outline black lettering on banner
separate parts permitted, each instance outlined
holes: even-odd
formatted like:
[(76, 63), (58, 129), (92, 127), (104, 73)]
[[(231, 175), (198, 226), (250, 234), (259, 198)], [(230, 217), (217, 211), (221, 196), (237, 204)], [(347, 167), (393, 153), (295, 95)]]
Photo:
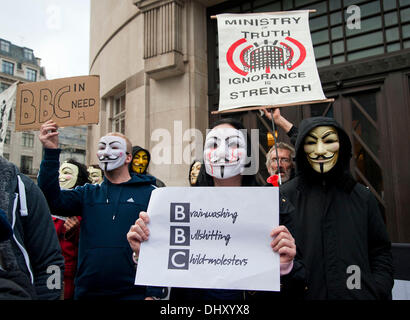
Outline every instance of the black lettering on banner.
[(189, 216), (190, 210), (190, 203), (171, 203), (170, 206), (170, 222), (180, 222), (189, 223), (190, 221), (190, 214)]
[(190, 244), (190, 227), (188, 226), (171, 226), (170, 231), (170, 245), (173, 246), (189, 246)]
[(169, 250), (168, 269), (173, 269), (188, 270), (189, 266), (189, 249), (171, 249)]

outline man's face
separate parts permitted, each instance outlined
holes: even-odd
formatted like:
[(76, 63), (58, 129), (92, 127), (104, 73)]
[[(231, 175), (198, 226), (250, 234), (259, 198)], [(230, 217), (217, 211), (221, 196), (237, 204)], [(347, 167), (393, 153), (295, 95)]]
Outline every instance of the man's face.
[(272, 152), (271, 157), (271, 167), (269, 168), (269, 172), (271, 175), (278, 174), (280, 173), (282, 182), (285, 182), (289, 180), (291, 175), (291, 171), (293, 167), (293, 165), (291, 157), (291, 151), (287, 149), (282, 149), (278, 148), (279, 165), (279, 169), (278, 170), (276, 152)]
[(227, 179), (238, 175), (243, 172), (246, 161), (246, 140), (242, 132), (227, 124), (221, 124), (213, 129), (207, 134), (204, 149), (204, 162), (207, 173), (212, 176), (218, 179)]
[(137, 173), (142, 174), (145, 172), (148, 165), (148, 156), (146, 152), (142, 150), (136, 153), (132, 161), (132, 170)]
[(201, 165), (202, 164), (198, 161), (194, 163), (191, 169), (190, 176), (190, 184), (193, 185), (197, 182), (197, 179), (200, 171)]
[(59, 184), (62, 189), (72, 189), (75, 185), (77, 181), (79, 169), (76, 165), (69, 163), (65, 162), (60, 166), (59, 171)]
[(339, 139), (337, 131), (334, 127), (328, 126), (320, 126), (311, 130), (305, 138), (304, 145), (304, 150), (306, 154), (308, 161), (314, 170), (319, 173), (325, 173), (329, 171), (334, 167), (336, 163), (338, 158), (340, 145), (339, 144)]
[(100, 168), (104, 171), (111, 171), (120, 167), (124, 164), (127, 156), (126, 147), (126, 142), (123, 138), (116, 136), (112, 136), (103, 136), (100, 140), (98, 146), (97, 156), (99, 161)]

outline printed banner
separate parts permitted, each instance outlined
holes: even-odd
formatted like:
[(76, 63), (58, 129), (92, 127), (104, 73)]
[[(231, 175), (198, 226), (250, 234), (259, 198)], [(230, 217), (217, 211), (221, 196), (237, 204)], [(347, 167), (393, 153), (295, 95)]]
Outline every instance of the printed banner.
[(17, 81), (8, 88), (4, 91), (0, 93), (0, 155), (3, 156), (4, 145), (4, 141), (6, 137), (10, 112), (16, 104), (16, 99)]
[(217, 15), (219, 50), (220, 93), (219, 111), (248, 106), (273, 105), (278, 106), (293, 103), (326, 99), (323, 92), (316, 65), (309, 27), (309, 11), (290, 11), (286, 12), (255, 14), (225, 14)]
[(90, 76), (82, 76), (19, 84), (17, 90), (15, 130), (22, 131), (39, 130), (42, 124), (51, 119), (55, 121), (60, 127), (70, 126), (74, 126), (98, 123), (99, 119), (100, 102), (99, 95), (99, 76), (92, 75)]
[(222, 187), (218, 188), (206, 187), (166, 187), (153, 190), (147, 212), (150, 218), (149, 228), (150, 232), (149, 240), (142, 243), (137, 269), (135, 284), (158, 286), (204, 288), (280, 291), (280, 265), (279, 254), (275, 253), (270, 246), (270, 231), (279, 224), (279, 201), (278, 188), (254, 187)]

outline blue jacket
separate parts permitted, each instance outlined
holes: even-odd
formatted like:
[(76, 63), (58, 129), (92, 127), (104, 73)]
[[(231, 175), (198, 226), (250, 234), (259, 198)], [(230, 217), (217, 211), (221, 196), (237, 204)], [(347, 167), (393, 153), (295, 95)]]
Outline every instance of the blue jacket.
[(132, 252), (126, 237), (131, 225), (138, 219), (140, 211), (146, 211), (155, 180), (149, 176), (137, 175), (132, 175), (129, 181), (119, 184), (113, 184), (105, 178), (101, 185), (86, 184), (71, 190), (60, 190), (58, 179), (59, 159), (60, 149), (45, 149), (45, 155), (40, 167), (38, 182), (46, 197), (53, 214), (65, 216), (80, 215), (82, 219), (80, 233), (77, 275), (75, 282), (75, 298), (108, 297), (122, 299), (142, 299), (148, 296), (161, 296), (162, 289), (134, 285), (136, 269), (132, 259)]

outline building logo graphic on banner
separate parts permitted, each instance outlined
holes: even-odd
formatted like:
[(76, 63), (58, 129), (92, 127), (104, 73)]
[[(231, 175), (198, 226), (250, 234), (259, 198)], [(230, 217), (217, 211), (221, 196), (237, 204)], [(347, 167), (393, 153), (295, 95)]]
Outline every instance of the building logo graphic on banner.
[[(227, 63), (233, 71), (243, 76), (247, 76), (250, 72), (254, 72), (257, 70), (265, 70), (265, 74), (270, 74), (272, 70), (285, 69), (289, 71), (293, 70), (303, 63), (306, 57), (306, 48), (298, 41), (290, 37), (286, 37), (285, 40), (288, 44), (282, 41), (278, 43), (278, 40), (272, 41), (264, 40), (260, 43), (256, 42), (247, 46), (247, 40), (244, 38), (238, 40), (231, 45), (227, 53)], [(242, 65), (242, 69), (235, 64), (233, 56), (239, 53), (239, 59)], [(298, 50), (298, 57), (296, 61), (294, 50), (288, 43), (295, 45)], [(238, 48), (245, 43), (246, 47), (239, 52), (236, 52)], [(293, 74), (289, 74), (290, 78)], [(264, 77), (267, 79), (270, 77)]]
[(325, 99), (317, 70), (309, 28), (309, 11), (286, 12), (255, 14), (222, 14), (217, 16), (218, 23), (220, 85), (220, 94), (219, 111), (227, 110), (244, 106), (272, 105), (283, 105), (303, 101), (313, 101)]

